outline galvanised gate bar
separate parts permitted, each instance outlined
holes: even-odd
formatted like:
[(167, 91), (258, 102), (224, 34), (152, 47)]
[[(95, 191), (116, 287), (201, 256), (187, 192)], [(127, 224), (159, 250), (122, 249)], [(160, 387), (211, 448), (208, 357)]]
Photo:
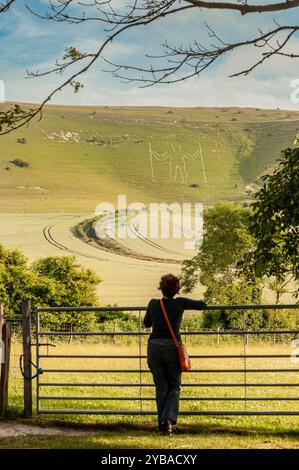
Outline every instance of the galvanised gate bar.
[[(87, 414), (110, 415), (156, 415), (155, 406), (154, 387), (149, 370), (142, 368), (142, 361), (146, 359), (146, 355), (142, 353), (142, 339), (151, 333), (144, 331), (142, 321), (145, 307), (49, 307), (36, 309), (36, 352), (37, 370), (42, 370), (42, 375), (37, 375), (37, 414)], [(181, 415), (299, 415), (299, 374), (299, 360), (291, 361), (292, 353), (295, 358), (295, 352), (291, 350), (291, 342), (288, 343), (288, 351), (284, 353), (275, 353), (275, 347), (271, 353), (248, 354), (248, 339), (255, 337), (272, 335), (278, 338), (282, 335), (296, 341), (299, 329), (251, 330), (246, 327), (246, 310), (266, 310), (299, 309), (299, 304), (292, 305), (241, 305), (209, 306), (204, 310), (239, 310), (243, 316), (243, 328), (238, 330), (194, 331), (181, 331), (182, 337), (205, 335), (221, 337), (222, 335), (240, 338), (241, 354), (190, 354), (191, 360), (212, 361), (219, 361), (221, 367), (213, 368), (195, 368), (182, 374), (182, 392), (181, 403), (188, 402), (192, 409), (179, 411)], [(58, 315), (64, 312), (98, 312), (103, 311), (138, 312), (139, 331), (130, 332), (74, 331), (46, 331), (42, 329), (43, 314), (49, 311)], [(43, 352), (45, 338), (56, 337), (76, 337), (105, 336), (133, 336), (137, 337), (138, 354), (131, 355), (97, 354), (51, 354), (47, 354)], [(92, 374), (93, 378), (97, 376), (113, 377), (117, 374), (134, 374), (135, 382), (97, 381), (90, 382), (48, 381), (44, 377), (54, 373), (62, 376)], [(73, 400), (77, 403), (97, 402), (116, 403), (118, 408), (108, 409), (104, 406), (100, 409), (80, 408), (57, 408), (55, 404)], [(60, 367), (48, 370), (44, 364), (46, 360), (57, 361), (58, 366), (68, 359), (84, 360), (87, 367), (82, 369)], [(111, 369), (88, 369), (88, 359), (98, 359), (100, 363), (110, 359), (118, 359), (120, 367)], [(196, 409), (196, 404), (203, 403), (205, 408), (208, 404), (230, 402), (230, 408), (225, 410), (219, 409)], [(122, 396), (102, 395), (92, 395), (88, 393), (91, 388), (98, 390), (121, 390)], [(237, 375), (241, 377), (240, 381), (211, 381), (207, 378), (213, 374), (219, 377), (223, 373), (227, 377)], [(286, 377), (283, 381), (269, 380), (250, 381), (250, 376), (254, 373), (261, 377), (269, 375)], [(264, 366), (268, 360), (288, 360), (288, 367), (273, 368)], [(71, 389), (87, 392), (83, 394), (77, 393), (71, 396), (63, 394), (49, 394), (49, 390)], [(138, 369), (123, 369), (120, 362), (125, 359), (138, 360)], [(268, 402), (274, 403), (272, 409), (248, 409), (249, 405)], [(228, 360), (239, 360), (243, 366), (237, 368), (228, 368), (222, 365)], [(253, 359), (263, 360), (263, 367), (251, 368), (247, 363)], [(138, 409), (122, 409), (121, 404), (125, 403), (137, 403)], [(188, 396), (187, 390), (204, 390), (203, 394), (196, 396)], [(279, 404), (288, 402), (293, 404), (291, 409), (279, 409)], [(242, 395), (229, 396), (228, 390), (243, 390)], [(222, 391), (219, 396), (209, 396), (206, 390)], [(51, 403), (51, 408), (42, 408), (42, 402)], [(134, 397), (129, 394), (132, 387), (138, 391)], [(146, 389), (152, 392), (152, 396), (143, 396)], [(279, 391), (268, 396), (264, 393), (270, 390)], [(150, 381), (143, 381), (144, 374), (150, 375)], [(152, 404), (151, 409), (144, 409), (147, 402)], [(255, 390), (258, 395), (250, 396), (250, 390)], [(197, 379), (190, 381), (190, 376)]]

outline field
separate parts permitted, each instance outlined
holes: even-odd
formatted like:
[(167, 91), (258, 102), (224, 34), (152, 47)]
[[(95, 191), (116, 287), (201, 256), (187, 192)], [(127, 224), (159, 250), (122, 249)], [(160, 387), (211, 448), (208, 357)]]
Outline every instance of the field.
[[(292, 111), (245, 108), (182, 108), (118, 107), (94, 108), (88, 107), (48, 106), (42, 120), (7, 136), (1, 136), (0, 159), (0, 180), (1, 212), (15, 213), (66, 212), (92, 212), (99, 202), (107, 201), (116, 204), (117, 194), (126, 194), (128, 202), (140, 201), (146, 204), (150, 202), (201, 201), (207, 205), (223, 200), (247, 200), (262, 173), (273, 166), (283, 148), (292, 147), (298, 123), (298, 112)], [(16, 158), (30, 163), (29, 168), (21, 168), (12, 163)], [(169, 155), (172, 157), (172, 172), (170, 166)]]
[[(146, 206), (152, 202), (202, 202), (205, 206), (226, 200), (248, 203), (253, 192), (259, 187), (261, 174), (271, 169), (280, 155), (281, 149), (292, 145), (298, 124), (298, 112), (249, 108), (164, 108), (47, 106), (42, 120), (7, 136), (0, 136), (0, 242), (7, 246), (20, 248), (31, 261), (39, 257), (53, 255), (74, 255), (81, 264), (96, 271), (103, 280), (97, 290), (100, 304), (145, 305), (149, 297), (157, 296), (156, 282), (164, 272), (180, 273), (179, 261), (192, 256), (195, 251), (178, 248), (173, 240), (154, 240), (155, 245), (149, 240), (126, 240), (129, 248), (142, 253), (143, 258), (169, 258), (162, 263), (157, 259), (143, 259), (102, 250), (77, 238), (73, 232), (73, 227), (88, 218), (93, 218), (98, 203), (109, 202), (117, 208), (117, 198), (120, 193), (126, 195), (127, 203), (140, 202)], [(12, 162), (18, 160), (29, 163), (29, 167), (20, 167)], [(200, 286), (192, 293), (196, 297), (201, 297), (203, 292)], [(265, 300), (271, 300), (269, 293), (265, 292)]]
[[(161, 275), (166, 272), (173, 272), (178, 274), (180, 270), (180, 265), (175, 263), (162, 263), (155, 261), (148, 261), (101, 250), (101, 249), (83, 242), (73, 234), (71, 228), (81, 221), (94, 215), (86, 213), (78, 214), (0, 214), (0, 242), (6, 246), (20, 248), (31, 261), (41, 257), (57, 255), (75, 255), (77, 260), (80, 264), (97, 272), (102, 280), (97, 289), (100, 305), (116, 304), (121, 305), (146, 305), (151, 296), (155, 297), (158, 293), (157, 288), (158, 281)], [(202, 296), (202, 288), (198, 287), (194, 292), (195, 296)], [(144, 242), (144, 253), (151, 251), (151, 247)], [(192, 250), (185, 250), (185, 257), (192, 256)]]
[[(124, 223), (128, 229), (137, 232), (138, 238), (117, 239), (118, 247), (109, 250), (79, 238), (74, 229), (84, 221), (93, 219), (97, 204), (105, 202), (117, 206), (118, 195), (125, 195), (128, 203), (139, 202), (147, 206), (153, 202), (201, 202), (207, 207), (224, 200), (248, 205), (254, 191), (260, 187), (260, 176), (273, 168), (282, 149), (292, 146), (299, 119), (297, 111), (230, 108), (156, 108), (47, 106), (42, 120), (7, 136), (0, 136), (0, 242), (9, 247), (20, 248), (31, 262), (40, 257), (56, 255), (74, 255), (80, 264), (97, 272), (102, 280), (97, 289), (100, 305), (146, 305), (149, 298), (158, 296), (157, 285), (160, 276), (166, 272), (180, 273), (180, 261), (194, 255), (195, 250), (185, 248), (180, 240), (143, 237), (129, 219)], [(298, 448), (299, 426), (297, 416), (181, 416), (179, 426), (181, 433), (170, 438), (157, 435), (155, 416), (79, 415), (37, 415), (27, 422), (22, 417), (22, 377), (19, 369), (20, 343), (14, 337), (8, 421), (0, 423), (0, 448), (275, 448)], [(184, 376), (184, 384), (197, 383), (202, 387), (182, 386), (181, 410), (244, 410), (244, 381), (256, 383), (298, 383), (298, 365), (290, 361), (290, 343), (275, 343), (273, 338), (267, 343), (250, 341), (248, 352), (254, 354), (286, 354), (285, 359), (249, 359), (246, 367), (271, 369), (288, 368), (288, 372), (242, 372), (193, 372)], [(151, 383), (151, 376), (146, 369), (146, 358), (142, 359), (142, 374), (137, 359), (109, 359), (104, 363), (94, 359), (65, 359), (63, 363), (57, 359), (44, 357), (41, 365), (46, 370), (41, 377), (42, 381), (118, 383)], [(76, 386), (43, 387), (42, 407), (66, 409), (140, 410), (140, 387), (86, 387)], [(298, 410), (297, 388), (280, 385), (273, 387), (247, 387), (247, 410)], [(131, 342), (123, 343), (116, 338), (115, 342), (54, 342), (55, 348), (44, 349), (44, 354), (119, 354), (132, 355), (140, 353), (138, 343)], [(222, 339), (218, 342), (209, 341), (195, 342), (188, 339), (188, 348), (192, 354), (242, 354), (245, 346), (236, 340), (231, 343)], [(245, 359), (193, 359), (193, 369), (242, 369)], [(143, 410), (155, 410), (153, 387), (142, 387)], [(58, 369), (99, 369), (103, 372), (62, 372)], [(192, 293), (193, 298), (203, 297), (203, 289), (199, 285)], [(272, 301), (273, 297), (265, 290), (264, 301)], [(206, 402), (207, 397), (232, 399)], [(120, 373), (102, 371), (116, 368), (124, 371)], [(89, 400), (74, 399), (88, 393)], [(236, 386), (218, 387), (232, 381)], [(292, 301), (287, 294), (280, 302)], [(119, 400), (105, 400), (108, 394)], [(142, 355), (146, 350), (146, 343), (142, 342)], [(279, 396), (289, 401), (276, 400)], [(213, 388), (207, 383), (217, 383)]]
[[(286, 448), (298, 448), (299, 425), (298, 417), (286, 416), (180, 416), (179, 423), (180, 433), (169, 438), (156, 434), (156, 416), (39, 415), (26, 422), (21, 417), (22, 402), (21, 395), (21, 378), (18, 368), (18, 356), (20, 349), (20, 344), (16, 342), (13, 346), (13, 372), (10, 387), (10, 421), (0, 426), (0, 447), (71, 448)], [(62, 400), (42, 400), (42, 408), (79, 409), (117, 409), (136, 410), (140, 409), (140, 401), (130, 401), (130, 398), (139, 397), (139, 387), (105, 387), (43, 387), (43, 396), (62, 396)], [(194, 382), (201, 383), (203, 387), (182, 387), (182, 398), (192, 397), (244, 397), (244, 387), (204, 387), (205, 383), (243, 383), (244, 373), (201, 373), (195, 372), (184, 376), (183, 384)], [(294, 387), (247, 388), (247, 410), (298, 410), (298, 401), (278, 402), (274, 397), (292, 398), (296, 395)], [(283, 372), (247, 373), (247, 382), (252, 383), (294, 383), (298, 382), (298, 365), (291, 362), (288, 356), (284, 359), (247, 359), (247, 368), (266, 368), (270, 369), (287, 368), (292, 372)], [(56, 343), (56, 348), (44, 348), (44, 354), (98, 354), (131, 355), (138, 354), (139, 348), (137, 343), (126, 344), (117, 339), (116, 344), (106, 343)], [(139, 369), (139, 359), (109, 359), (104, 363), (94, 359), (66, 359), (63, 363), (60, 359), (44, 358), (41, 365), (46, 369)], [(45, 372), (41, 377), (41, 382), (55, 381), (93, 383), (91, 382), (139, 383), (139, 373), (71, 373)], [(230, 354), (243, 354), (243, 343), (222, 341), (219, 343), (209, 340), (199, 343), (189, 340), (188, 348), (191, 354), (209, 355)], [(244, 403), (239, 401), (193, 401), (181, 400), (181, 410), (244, 410)], [(269, 343), (255, 342), (249, 343), (247, 354), (290, 354), (290, 343), (272, 343), (272, 337)], [(193, 359), (193, 369), (209, 369), (242, 368), (243, 359)], [(154, 398), (153, 388), (143, 388), (142, 397)], [(143, 402), (143, 410), (155, 410), (154, 400)], [(85, 395), (95, 398), (88, 400), (66, 400), (67, 397), (81, 397)], [(152, 382), (150, 374), (146, 371), (142, 376), (142, 382)], [(271, 401), (249, 401), (253, 397), (268, 398), (273, 397)], [(118, 401), (104, 400), (108, 395), (123, 399)], [(6, 424), (9, 437), (3, 438), (3, 428)], [(142, 358), (142, 368), (146, 369), (146, 360)], [(142, 355), (146, 350), (146, 343), (142, 344)]]

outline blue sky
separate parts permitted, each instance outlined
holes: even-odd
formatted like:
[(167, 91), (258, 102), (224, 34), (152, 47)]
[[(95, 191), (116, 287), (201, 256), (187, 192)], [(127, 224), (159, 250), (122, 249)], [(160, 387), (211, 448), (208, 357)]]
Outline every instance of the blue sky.
[[(258, 51), (246, 49), (231, 53), (218, 62), (200, 76), (188, 81), (170, 85), (162, 85), (141, 89), (136, 83), (124, 84), (101, 70), (108, 67), (102, 63), (96, 64), (93, 69), (80, 78), (85, 88), (78, 94), (74, 94), (71, 88), (66, 89), (58, 94), (52, 102), (64, 104), (121, 105), (207, 106), (253, 106), (257, 107), (298, 109), (299, 104), (293, 104), (290, 99), (292, 80), (299, 78), (298, 61), (284, 58), (275, 58), (259, 68), (247, 77), (227, 78), (230, 74), (239, 70), (244, 66), (254, 63)], [(53, 76), (37, 79), (26, 79), (26, 69), (33, 71), (46, 70), (55, 63), (55, 59), (62, 56), (66, 47), (73, 45), (78, 47), (81, 51), (95, 51), (107, 34), (99, 22), (90, 22), (79, 25), (70, 25), (63, 23), (55, 23), (32, 16), (25, 8), (25, 4), (44, 11), (47, 0), (18, 0), (10, 12), (0, 15), (0, 42), (1, 46), (0, 63), (0, 79), (4, 82), (6, 90), (6, 99), (11, 101), (40, 102), (64, 77)], [(147, 28), (141, 27), (118, 38), (106, 52), (106, 57), (116, 62), (145, 65), (145, 53), (156, 54), (161, 51), (160, 45), (167, 39), (170, 44), (183, 44), (187, 45), (195, 39), (207, 45), (211, 42), (204, 25), (205, 20), (227, 42), (253, 37), (259, 26), (273, 26), (273, 15), (256, 15), (241, 17), (239, 13), (203, 12), (194, 10), (159, 22)], [(299, 10), (295, 9), (285, 14), (274, 16), (280, 23), (293, 24)], [(292, 50), (298, 53), (298, 39), (293, 38)], [(128, 0), (113, 0), (120, 3)]]

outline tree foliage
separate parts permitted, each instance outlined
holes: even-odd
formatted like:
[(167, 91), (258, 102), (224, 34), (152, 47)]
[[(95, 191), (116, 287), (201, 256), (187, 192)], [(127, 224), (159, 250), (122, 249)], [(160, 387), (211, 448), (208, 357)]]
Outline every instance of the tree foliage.
[(256, 249), (248, 256), (249, 266), (253, 267), (254, 273), (259, 276), (265, 275), (272, 276), (283, 285), (286, 278), (291, 275), (295, 280), (299, 280), (299, 212), (298, 208), (299, 194), (299, 148), (284, 150), (278, 165), (271, 174), (267, 174), (262, 177), (264, 183), (262, 188), (255, 194), (250, 217), (250, 231), (256, 240)]
[(240, 206), (229, 203), (222, 203), (205, 210), (204, 215), (204, 223), (203, 244), (197, 255), (190, 260), (185, 260), (183, 264), (182, 275), (182, 286), (185, 292), (189, 292), (200, 282), (204, 285), (208, 285), (211, 281), (215, 279), (228, 281), (236, 278), (237, 274), (237, 264), (244, 254), (253, 249), (254, 245), (254, 240), (248, 230), (248, 223), (249, 217), (248, 212)]
[[(185, 292), (189, 292), (200, 282), (206, 288), (204, 298), (210, 304), (226, 305), (260, 303), (261, 295), (261, 281), (256, 278), (248, 281), (238, 268), (238, 263), (248, 251), (252, 251), (254, 247), (254, 239), (248, 231), (249, 219), (249, 212), (240, 206), (229, 203), (222, 203), (204, 211), (204, 234), (202, 247), (194, 258), (184, 261), (182, 269), (182, 287)], [(225, 310), (213, 312), (208, 311), (204, 312), (203, 327), (218, 327), (237, 329), (243, 327), (243, 312), (239, 310)], [(262, 322), (261, 311), (249, 311), (246, 316), (246, 326), (253, 328), (261, 328)]]
[[(5, 313), (7, 318), (15, 318), (20, 315), (22, 300), (30, 299), (34, 308), (36, 306), (91, 306), (97, 304), (98, 300), (96, 295), (95, 288), (100, 281), (99, 277), (89, 269), (84, 269), (77, 264), (74, 257), (50, 257), (38, 260), (30, 267), (25, 256), (18, 250), (12, 250), (0, 245), (0, 302), (5, 304)], [(89, 328), (96, 324), (96, 315), (92, 312), (80, 313), (68, 312), (57, 314), (51, 313), (43, 314), (44, 324), (58, 326), (64, 324), (70, 324), (77, 329)]]

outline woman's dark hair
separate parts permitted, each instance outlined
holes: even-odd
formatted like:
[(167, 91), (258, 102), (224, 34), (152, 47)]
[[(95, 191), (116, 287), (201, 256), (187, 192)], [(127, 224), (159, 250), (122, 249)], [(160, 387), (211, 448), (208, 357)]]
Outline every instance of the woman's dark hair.
[(180, 282), (179, 278), (172, 274), (166, 274), (161, 277), (161, 278), (158, 289), (160, 289), (165, 297), (172, 297), (179, 292), (180, 288)]

